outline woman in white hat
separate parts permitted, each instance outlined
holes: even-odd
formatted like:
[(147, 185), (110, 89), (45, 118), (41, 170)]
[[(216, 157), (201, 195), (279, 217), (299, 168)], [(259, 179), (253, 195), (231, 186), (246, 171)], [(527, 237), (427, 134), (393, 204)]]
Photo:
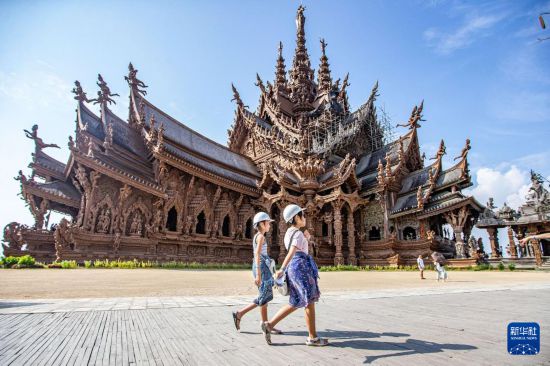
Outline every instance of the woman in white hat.
[[(253, 219), (253, 225), (257, 232), (252, 240), (254, 256), (252, 270), (256, 286), (258, 286), (259, 294), (257, 298), (250, 304), (238, 311), (233, 312), (233, 318), (236, 329), (240, 331), (240, 321), (245, 314), (259, 306), (261, 311), (262, 323), (267, 321), (267, 303), (273, 299), (273, 286), (274, 284), (273, 275), (270, 269), (272, 260), (268, 255), (267, 248), (267, 242), (265, 235), (271, 228), (271, 223), (273, 221), (266, 212), (258, 212)], [(271, 332), (275, 334), (282, 334), (282, 332), (272, 327)]]
[(303, 213), (303, 209), (296, 205), (292, 204), (284, 208), (283, 217), (285, 221), (291, 225), (287, 230), (284, 240), (286, 248), (288, 252), (283, 262), (280, 270), (276, 273), (275, 277), (279, 278), (286, 275), (289, 292), (289, 304), (280, 309), (277, 313), (271, 320), (262, 323), (262, 329), (267, 343), (271, 345), (271, 334), (274, 326), (280, 321), (293, 312), (298, 308), (305, 308), (305, 316), (309, 335), (306, 341), (306, 345), (311, 346), (324, 346), (328, 344), (328, 339), (318, 337), (316, 330), (315, 317), (315, 303), (320, 297), (320, 293), (318, 285), (318, 268), (312, 257), (308, 253), (308, 241), (311, 237), (307, 230), (302, 233), (301, 228), (305, 227), (306, 223), (306, 219)]

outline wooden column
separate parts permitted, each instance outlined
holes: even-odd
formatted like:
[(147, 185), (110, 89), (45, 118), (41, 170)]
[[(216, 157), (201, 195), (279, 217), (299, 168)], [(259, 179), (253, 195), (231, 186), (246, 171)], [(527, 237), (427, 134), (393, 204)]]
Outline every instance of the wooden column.
[(518, 258), (515, 241), (514, 239), (514, 235), (513, 231), (511, 227), (508, 227), (508, 232), (509, 246), (510, 254), (512, 259), (516, 259)]
[(279, 229), (278, 236), (279, 245), (280, 251), (279, 249), (278, 264), (280, 265), (282, 264), (286, 256), (286, 248), (284, 243), (284, 239), (287, 228), (287, 225), (283, 217), (283, 206), (282, 204), (279, 206), (280, 210), (280, 214), (278, 228)]
[(498, 239), (498, 228), (494, 227), (486, 228), (488, 233), (491, 246), (491, 258), (499, 258), (500, 256), (498, 253), (499, 246)]
[(348, 260), (350, 265), (357, 265), (357, 259), (355, 253), (355, 230), (353, 213), (352, 213), (350, 209), (350, 212), (348, 216), (347, 228), (348, 236), (349, 257)]
[(342, 252), (342, 247), (343, 243), (342, 236), (342, 220), (341, 211), (342, 203), (339, 201), (333, 201), (334, 219), (334, 244), (336, 249), (334, 261), (334, 265), (340, 265), (344, 264), (344, 260)]

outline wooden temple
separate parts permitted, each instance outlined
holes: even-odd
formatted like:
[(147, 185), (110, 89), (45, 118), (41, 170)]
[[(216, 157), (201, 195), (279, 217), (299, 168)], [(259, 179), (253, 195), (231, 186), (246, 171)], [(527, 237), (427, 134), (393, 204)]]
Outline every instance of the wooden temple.
[[(277, 57), (274, 80), (265, 82), (257, 75), (260, 98), (256, 111), (245, 105), (234, 86), (235, 116), (226, 146), (216, 143), (168, 115), (146, 98), (146, 85), (137, 78), (137, 70), (130, 64), (127, 79), (130, 90), (129, 114), (124, 120), (109, 109), (115, 95), (99, 74), (97, 99), (89, 99), (77, 80), (73, 91), (77, 103), (75, 136), (68, 139), (70, 154), (67, 162), (59, 162), (43, 151), (50, 146), (38, 138), (38, 126), (26, 134), (36, 142), (29, 178), (20, 172), (21, 193), (35, 219), (33, 227), (10, 222), (4, 230), (4, 255), (31, 254), (41, 261), (104, 259), (133, 259), (161, 261), (248, 262), (252, 259), (252, 217), (259, 209), (268, 212), (275, 220), (269, 240), (269, 254), (280, 261), (285, 255), (283, 236), (287, 227), (282, 218), (283, 207), (292, 202), (305, 207), (308, 227), (313, 236), (311, 251), (319, 264), (384, 265), (414, 264), (417, 256), (439, 251), (449, 258), (478, 258), (467, 246), (470, 233), (484, 207), (460, 191), (472, 185), (468, 167), (469, 139), (453, 167), (444, 168), (441, 160), (447, 151), (442, 140), (436, 155), (426, 163), (421, 153), (418, 132), (424, 109), (423, 102), (413, 108), (402, 136), (390, 142), (376, 111), (377, 82), (365, 103), (355, 110), (350, 109), (347, 92), (349, 78), (334, 80), (331, 74), (325, 41), (321, 40), (321, 56), (316, 74), (312, 68), (306, 45), (304, 8), (299, 6), (296, 17), (297, 31), (296, 45), (291, 68), (287, 73), (281, 43)], [(58, 223), (47, 228), (48, 212), (53, 210), (67, 215)], [(86, 106), (90, 103), (99, 104), (99, 117)], [(450, 224), (452, 235), (443, 234)]]

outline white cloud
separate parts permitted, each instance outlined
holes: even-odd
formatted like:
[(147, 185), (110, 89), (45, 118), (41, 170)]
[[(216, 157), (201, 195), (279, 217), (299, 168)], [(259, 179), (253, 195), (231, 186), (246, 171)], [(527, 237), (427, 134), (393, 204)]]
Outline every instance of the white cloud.
[(501, 207), (505, 201), (510, 206), (515, 209), (521, 205), (530, 185), (530, 178), (529, 171), (520, 169), (516, 165), (512, 165), (507, 169), (501, 170), (497, 168), (483, 167), (477, 170), (475, 174), (475, 187), (467, 192), (475, 197), (480, 203), (486, 203), (490, 196), (493, 198), (496, 206)]
[(435, 28), (427, 29), (424, 33), (424, 38), (430, 46), (434, 48), (437, 53), (444, 55), (450, 54), (459, 49), (467, 47), (478, 39), (486, 36), (489, 34), (489, 30), (499, 21), (503, 18), (503, 15), (475, 15), (473, 16), (469, 16), (460, 27), (451, 32), (443, 32)]

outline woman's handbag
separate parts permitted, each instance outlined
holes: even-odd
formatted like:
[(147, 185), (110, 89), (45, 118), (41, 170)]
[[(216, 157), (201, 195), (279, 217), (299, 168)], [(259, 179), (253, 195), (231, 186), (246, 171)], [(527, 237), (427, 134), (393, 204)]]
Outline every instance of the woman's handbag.
[(288, 296), (289, 295), (288, 284), (286, 278), (286, 272), (280, 277), (282, 278), (275, 278), (275, 286), (280, 294), (284, 296)]
[[(275, 286), (281, 295), (285, 296), (289, 296), (289, 292), (287, 280), (286, 269), (282, 277), (278, 278), (274, 277), (274, 280)], [(289, 242), (289, 243), (292, 243), (293, 236), (300, 230), (296, 230), (291, 236)]]

